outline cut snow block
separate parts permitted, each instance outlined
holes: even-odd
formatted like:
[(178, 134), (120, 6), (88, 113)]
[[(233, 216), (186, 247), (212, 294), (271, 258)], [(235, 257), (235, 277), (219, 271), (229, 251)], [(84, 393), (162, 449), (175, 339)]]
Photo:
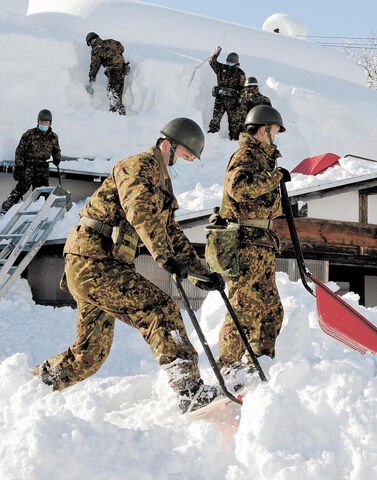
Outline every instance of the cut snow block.
[(333, 153), (327, 153), (312, 157), (310, 157), (305, 159), (296, 166), (290, 173), (300, 173), (306, 175), (316, 175), (322, 173), (329, 168), (339, 164), (339, 156)]

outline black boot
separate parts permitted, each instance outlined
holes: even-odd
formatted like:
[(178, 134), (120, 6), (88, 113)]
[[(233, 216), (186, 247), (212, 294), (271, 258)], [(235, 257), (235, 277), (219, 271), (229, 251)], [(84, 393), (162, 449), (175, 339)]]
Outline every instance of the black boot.
[(218, 388), (216, 387), (204, 384), (202, 380), (201, 380), (195, 388), (181, 392), (178, 397), (179, 399), (179, 407), (183, 413), (187, 413), (192, 412), (201, 408), (209, 404), (218, 398), (220, 395)]

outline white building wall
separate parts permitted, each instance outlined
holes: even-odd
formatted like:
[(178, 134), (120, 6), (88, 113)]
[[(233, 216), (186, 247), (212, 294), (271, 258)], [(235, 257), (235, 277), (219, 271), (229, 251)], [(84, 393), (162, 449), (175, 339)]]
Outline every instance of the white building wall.
[(366, 275), (365, 278), (365, 306), (368, 307), (373, 307), (377, 306), (377, 276), (370, 276)]
[(368, 223), (375, 224), (377, 224), (377, 194), (373, 194), (375, 195), (368, 195)]
[(355, 191), (315, 200), (308, 201), (308, 217), (313, 218), (318, 218), (330, 220), (334, 220), (355, 222), (359, 222), (359, 196), (358, 191)]

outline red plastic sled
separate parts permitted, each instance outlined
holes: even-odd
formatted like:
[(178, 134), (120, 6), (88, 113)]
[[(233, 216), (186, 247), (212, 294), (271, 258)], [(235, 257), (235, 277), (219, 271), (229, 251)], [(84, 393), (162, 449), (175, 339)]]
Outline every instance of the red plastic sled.
[(296, 166), (290, 173), (300, 173), (306, 175), (316, 175), (322, 173), (329, 168), (339, 164), (338, 160), (341, 158), (337, 155), (332, 153), (327, 153), (308, 158), (305, 159)]

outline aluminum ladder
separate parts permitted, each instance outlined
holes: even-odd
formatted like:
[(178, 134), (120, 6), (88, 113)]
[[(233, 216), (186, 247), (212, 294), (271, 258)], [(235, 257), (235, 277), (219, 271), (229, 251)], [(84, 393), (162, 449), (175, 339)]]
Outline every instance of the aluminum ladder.
[[(71, 207), (69, 192), (60, 187), (39, 187), (33, 190), (26, 200), (10, 218), (0, 230), (0, 297), (4, 295), (9, 288), (25, 269), (46, 241), (54, 226), (63, 216), (65, 212)], [(41, 206), (33, 204), (42, 196), (46, 198)]]

